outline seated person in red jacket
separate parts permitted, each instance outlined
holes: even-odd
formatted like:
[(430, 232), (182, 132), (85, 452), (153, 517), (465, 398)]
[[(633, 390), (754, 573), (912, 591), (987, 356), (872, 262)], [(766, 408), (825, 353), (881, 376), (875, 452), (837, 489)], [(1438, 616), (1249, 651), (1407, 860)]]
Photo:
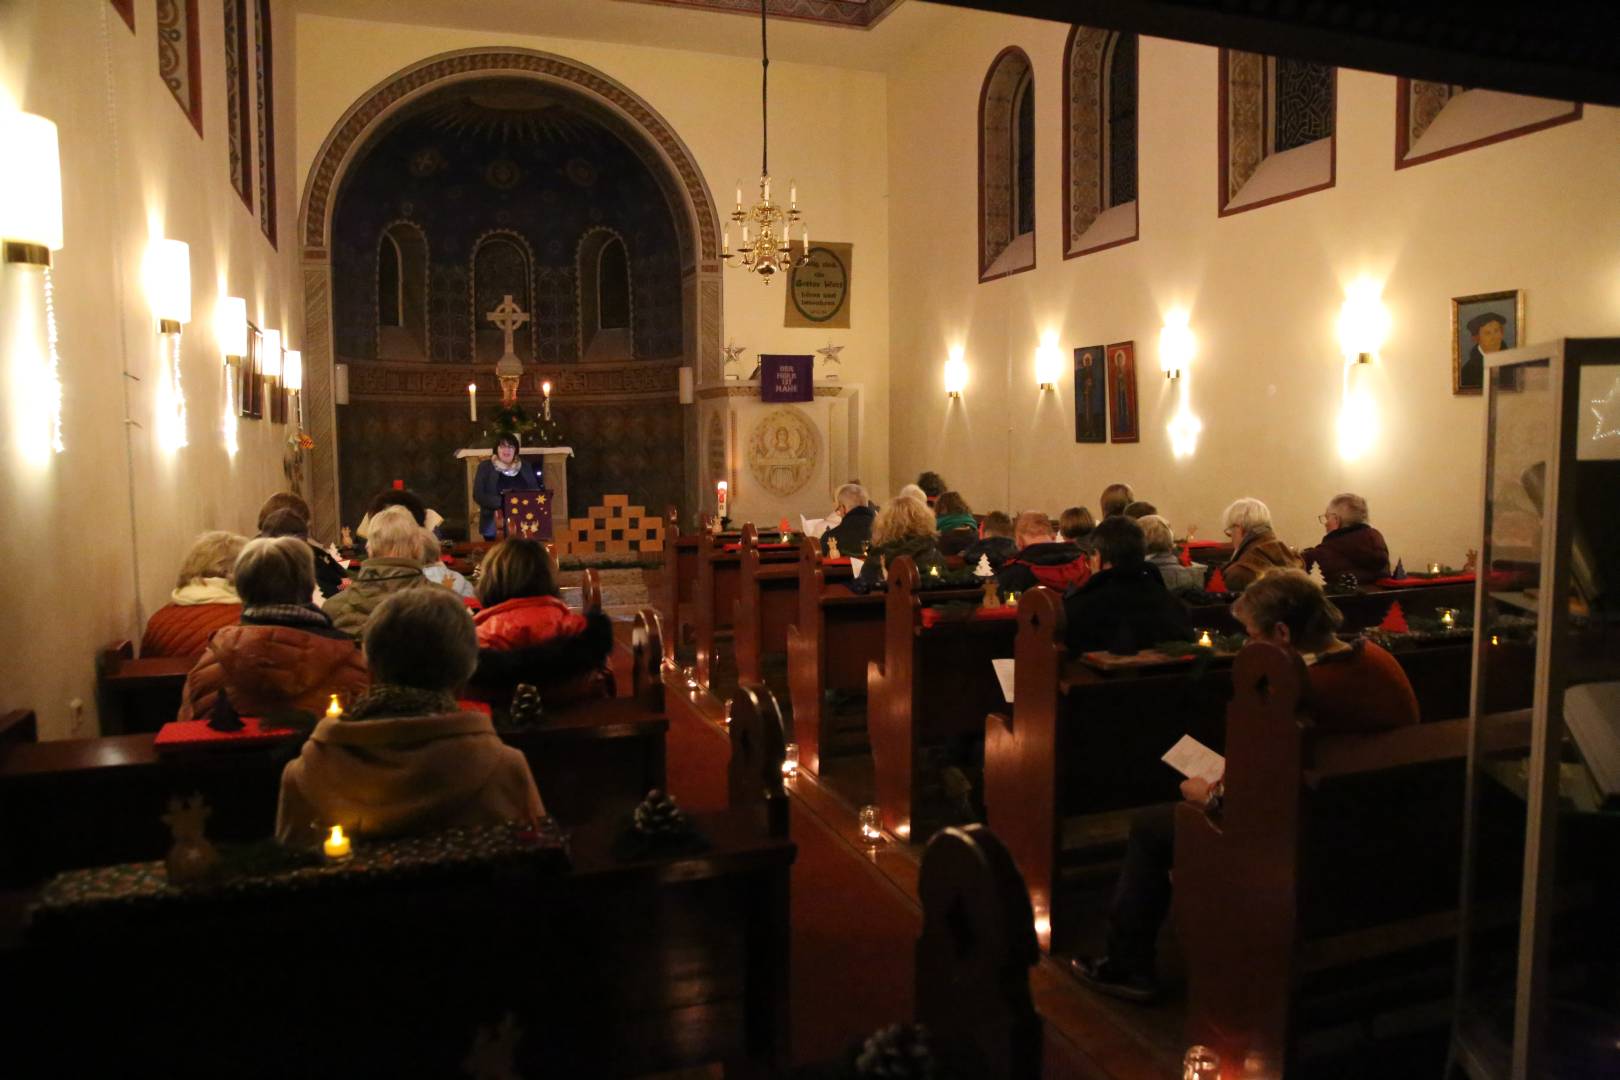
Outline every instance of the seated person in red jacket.
[(1320, 544), (1301, 552), (1307, 572), (1314, 565), (1320, 565), (1324, 579), (1332, 584), (1338, 582), (1347, 574), (1352, 574), (1361, 586), (1391, 575), (1387, 544), (1380, 532), (1368, 523), (1368, 505), (1364, 498), (1353, 493), (1342, 493), (1334, 497), (1318, 520), (1327, 531)]
[(214, 630), (237, 623), (242, 613), (242, 605), (232, 582), (234, 564), (247, 541), (245, 537), (222, 531), (210, 531), (198, 536), (185, 556), (170, 601), (153, 613), (146, 625), (141, 644), (140, 657), (181, 657), (195, 659), (201, 656)]
[[(1232, 607), (1233, 615), (1244, 625), (1250, 640), (1268, 643), (1301, 654), (1309, 668), (1307, 709), (1317, 730), (1333, 732), (1370, 732), (1419, 723), (1416, 695), (1398, 662), (1377, 644), (1361, 639), (1349, 644), (1335, 636), (1343, 617), (1308, 575), (1298, 570), (1276, 570), (1261, 576)], [(1126, 1000), (1148, 1001), (1158, 994), (1155, 964), (1157, 935), (1170, 907), (1174, 836), (1173, 805), (1139, 812), (1132, 821), (1124, 868), (1115, 889), (1107, 919), (1107, 951), (1104, 956), (1071, 961), (1075, 975), (1097, 990)], [(1181, 783), (1182, 798), (1217, 815), (1224, 795), (1224, 777), (1213, 782), (1193, 777)]]
[(1134, 518), (1116, 514), (1101, 521), (1092, 534), (1099, 560), (1099, 571), (1064, 598), (1067, 643), (1072, 653), (1101, 650), (1129, 656), (1165, 641), (1191, 641), (1195, 638), (1187, 607), (1167, 589), (1159, 569), (1146, 561), (1144, 529)]
[(601, 613), (576, 614), (559, 596), (556, 565), (543, 543), (529, 539), (509, 538), (489, 548), (479, 568), (477, 595), (483, 607), (474, 618), (479, 650), (478, 665), (468, 689), (468, 696), (505, 706), (518, 683), (536, 685), (548, 701), (596, 696), (601, 689), (599, 671), (612, 647), (612, 623)]
[(1074, 543), (1057, 538), (1053, 524), (1045, 512), (1027, 511), (1019, 514), (1014, 523), (1014, 538), (1019, 550), (1003, 564), (996, 574), (1002, 597), (1024, 592), (1038, 584), (1062, 592), (1085, 583), (1091, 574), (1089, 555)]

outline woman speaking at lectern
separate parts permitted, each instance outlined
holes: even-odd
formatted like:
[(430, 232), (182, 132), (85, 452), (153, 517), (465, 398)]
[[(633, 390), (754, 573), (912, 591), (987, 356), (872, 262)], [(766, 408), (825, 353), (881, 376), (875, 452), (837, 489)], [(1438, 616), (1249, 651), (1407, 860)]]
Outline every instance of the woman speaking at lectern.
[(502, 510), (505, 493), (510, 490), (538, 490), (542, 488), (540, 469), (522, 459), (520, 452), (520, 439), (514, 434), (502, 434), (493, 448), (493, 457), (482, 461), (477, 468), (474, 481), (474, 499), (480, 508), (480, 533), (485, 540), (494, 540), (496, 533), (496, 514)]

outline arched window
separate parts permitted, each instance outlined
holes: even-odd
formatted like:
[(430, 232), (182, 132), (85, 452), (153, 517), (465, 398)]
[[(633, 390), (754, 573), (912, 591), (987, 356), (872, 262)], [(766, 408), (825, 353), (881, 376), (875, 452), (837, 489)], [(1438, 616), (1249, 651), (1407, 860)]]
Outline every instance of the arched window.
[(1064, 141), (1065, 257), (1073, 257), (1125, 243), (1138, 238), (1137, 175), (1137, 36), (1075, 25), (1067, 42)]
[(576, 259), (579, 300), (580, 358), (586, 361), (630, 359), (634, 354), (632, 323), (633, 315), (632, 290), (627, 249), (622, 236), (609, 228), (600, 227), (588, 230), (578, 245)]
[(428, 250), (425, 236), (420, 228), (411, 222), (401, 221), (389, 224), (379, 238), (377, 256), (377, 358), (394, 360), (425, 360), (427, 356), (428, 328)]
[(1032, 70), (1027, 54), (1015, 47), (1008, 47), (991, 64), (981, 91), (979, 152), (980, 280), (985, 281), (1035, 267), (1035, 103)]
[(1407, 167), (1578, 119), (1583, 115), (1581, 103), (1543, 99), (1457, 85), (1400, 78), (1397, 82), (1397, 125), (1396, 168)]
[(1220, 52), (1220, 214), (1243, 211), (1334, 186), (1335, 177), (1336, 68), (1321, 64), (1224, 49)]
[(514, 350), (520, 359), (531, 361), (535, 358), (535, 309), (532, 283), (534, 260), (528, 244), (519, 234), (502, 230), (484, 234), (476, 244), (472, 261), (473, 335), (474, 362), (493, 362), (503, 356), (505, 333), (490, 323), (486, 315), (501, 304), (506, 295), (510, 295), (521, 310), (531, 316), (514, 335)]

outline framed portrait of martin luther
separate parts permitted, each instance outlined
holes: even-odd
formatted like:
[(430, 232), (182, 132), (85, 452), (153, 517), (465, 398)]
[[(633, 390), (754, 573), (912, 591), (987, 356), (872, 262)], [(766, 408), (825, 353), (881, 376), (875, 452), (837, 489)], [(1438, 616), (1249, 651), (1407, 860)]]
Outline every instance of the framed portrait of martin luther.
[(1454, 394), (1482, 394), (1485, 368), (1484, 354), (1518, 346), (1524, 339), (1524, 301), (1521, 289), (1452, 298), (1452, 381)]

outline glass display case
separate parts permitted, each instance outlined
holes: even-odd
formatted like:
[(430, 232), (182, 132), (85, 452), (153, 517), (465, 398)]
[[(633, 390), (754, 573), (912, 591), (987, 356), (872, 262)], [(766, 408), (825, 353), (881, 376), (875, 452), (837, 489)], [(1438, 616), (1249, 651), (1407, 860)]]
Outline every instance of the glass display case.
[[(1474, 673), (1452, 1075), (1523, 1080), (1620, 1076), (1620, 635), (1620, 339), (1569, 339), (1488, 354), (1482, 536), (1477, 561)], [(1504, 712), (1504, 686), (1516, 679), (1533, 679), (1532, 709)]]

